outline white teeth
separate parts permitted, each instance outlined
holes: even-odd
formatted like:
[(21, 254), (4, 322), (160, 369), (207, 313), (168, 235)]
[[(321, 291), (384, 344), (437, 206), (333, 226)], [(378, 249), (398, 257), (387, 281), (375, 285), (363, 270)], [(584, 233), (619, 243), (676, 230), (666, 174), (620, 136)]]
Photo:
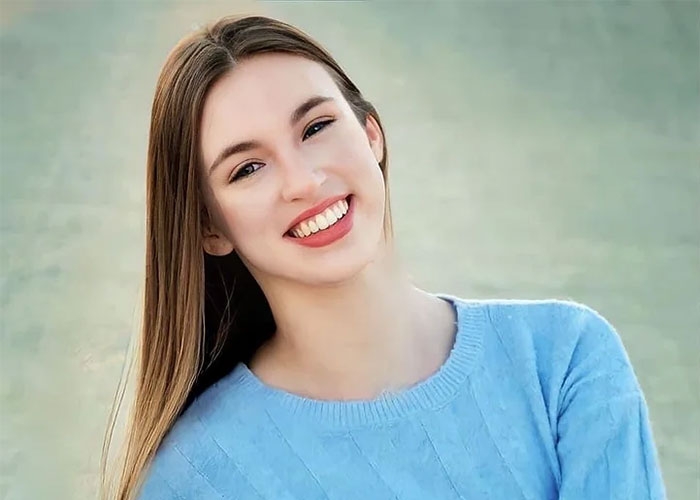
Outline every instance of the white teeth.
[(323, 214), (327, 220), (329, 224), (330, 225), (334, 224), (338, 219), (338, 218), (332, 209), (328, 208)]
[(316, 216), (316, 222), (319, 228), (323, 230), (324, 229), (328, 228), (330, 224), (329, 223), (323, 214), (320, 214)]
[(302, 238), (326, 229), (334, 224), (344, 216), (349, 211), (349, 206), (346, 200), (340, 200), (320, 214), (301, 223), (290, 231), (296, 238)]

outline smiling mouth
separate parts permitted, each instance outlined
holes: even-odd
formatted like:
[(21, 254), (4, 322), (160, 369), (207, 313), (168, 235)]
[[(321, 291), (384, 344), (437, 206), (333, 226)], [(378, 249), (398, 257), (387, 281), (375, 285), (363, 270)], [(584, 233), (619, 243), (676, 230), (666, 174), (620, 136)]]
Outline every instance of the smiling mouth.
[(301, 239), (308, 237), (315, 234), (321, 233), (333, 227), (347, 216), (352, 198), (352, 195), (349, 196), (336, 202), (319, 214), (304, 221), (296, 225), (285, 234), (290, 237)]

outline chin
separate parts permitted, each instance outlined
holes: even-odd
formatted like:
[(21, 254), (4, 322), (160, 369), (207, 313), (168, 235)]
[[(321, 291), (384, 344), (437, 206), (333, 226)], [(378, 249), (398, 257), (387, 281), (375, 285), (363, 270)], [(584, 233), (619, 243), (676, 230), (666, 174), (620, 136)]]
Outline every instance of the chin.
[(366, 268), (377, 259), (377, 252), (360, 251), (360, 248), (350, 252), (333, 252), (314, 260), (313, 266), (309, 261), (305, 267), (301, 262), (297, 261), (289, 267), (288, 279), (302, 285), (313, 286), (339, 286), (352, 281), (361, 275)]
[(362, 263), (342, 263), (311, 273), (306, 273), (297, 277), (297, 282), (305, 284), (309, 286), (330, 287), (342, 286), (344, 284), (349, 283), (358, 278), (367, 267), (370, 262)]

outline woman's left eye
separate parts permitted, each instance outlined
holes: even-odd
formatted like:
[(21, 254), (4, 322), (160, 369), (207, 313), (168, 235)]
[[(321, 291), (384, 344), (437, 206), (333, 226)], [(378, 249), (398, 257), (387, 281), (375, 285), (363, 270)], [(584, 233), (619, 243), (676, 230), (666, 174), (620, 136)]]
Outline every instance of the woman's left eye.
[(335, 121), (333, 118), (328, 120), (320, 121), (313, 124), (308, 127), (305, 131), (302, 140), (305, 140), (319, 132), (326, 127)]

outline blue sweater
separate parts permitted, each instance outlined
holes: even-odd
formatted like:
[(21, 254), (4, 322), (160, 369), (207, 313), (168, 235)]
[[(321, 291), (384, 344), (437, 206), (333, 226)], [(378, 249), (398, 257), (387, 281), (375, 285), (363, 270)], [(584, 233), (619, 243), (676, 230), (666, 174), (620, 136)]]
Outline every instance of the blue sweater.
[(264, 385), (243, 363), (198, 398), (178, 420), (164, 440), (146, 474), (140, 498), (152, 500), (167, 499), (369, 500), (528, 499), (665, 499), (665, 492), (651, 431), (646, 402), (618, 334), (604, 318), (586, 306), (564, 301), (468, 301), (440, 294), (457, 309), (458, 327), (454, 347), (440, 370), (414, 387), (369, 401), (323, 401), (308, 399)]

